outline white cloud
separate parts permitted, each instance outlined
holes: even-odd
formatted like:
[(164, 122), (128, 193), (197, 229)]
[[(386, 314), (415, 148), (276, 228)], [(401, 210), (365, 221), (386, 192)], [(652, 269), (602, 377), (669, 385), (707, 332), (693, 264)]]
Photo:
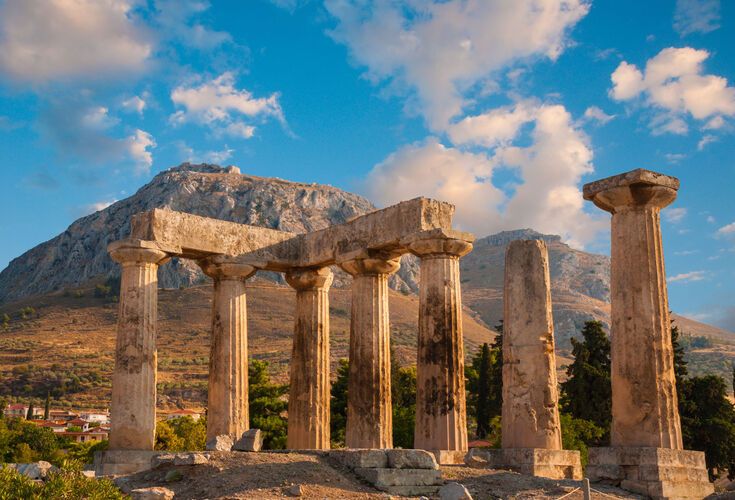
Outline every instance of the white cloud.
[(264, 118), (273, 117), (285, 124), (277, 93), (263, 98), (255, 98), (250, 91), (234, 88), (234, 75), (228, 71), (216, 78), (196, 86), (179, 86), (172, 91), (171, 98), (175, 105), (183, 108), (172, 115), (170, 119), (175, 124), (194, 122), (210, 126), (213, 130), (233, 136), (244, 138), (252, 137), (255, 127), (242, 121), (241, 117), (252, 119), (258, 117)]
[(585, 110), (584, 114), (584, 118), (588, 121), (593, 121), (597, 122), (602, 125), (603, 125), (615, 118), (615, 115), (609, 115), (600, 108), (596, 106), (590, 106)]
[(148, 149), (156, 147), (156, 143), (151, 135), (143, 130), (136, 129), (135, 134), (125, 139), (125, 143), (127, 147), (127, 152), (129, 156), (135, 163), (135, 170), (137, 174), (141, 174), (148, 173), (153, 162), (152, 154)]
[(97, 212), (103, 210), (119, 200), (113, 199), (109, 201), (102, 201), (88, 205), (86, 207), (88, 215), (89, 214)]
[(7, 1), (0, 4), (0, 70), (14, 80), (36, 83), (69, 78), (94, 78), (142, 71), (152, 53), (153, 47), (150, 35), (134, 22), (133, 8), (139, 3), (135, 0), (25, 0), (21, 1)]
[(676, 251), (675, 250), (674, 255), (679, 256), (684, 256), (693, 255), (698, 253), (698, 250), (686, 250), (684, 251)]
[(124, 100), (121, 104), (122, 109), (128, 112), (134, 112), (140, 115), (142, 115), (147, 104), (145, 100), (139, 96), (135, 96)]
[(230, 148), (225, 144), (224, 149), (217, 151), (218, 150), (207, 151), (199, 153), (182, 141), (175, 144), (179, 151), (182, 161), (185, 161), (193, 163), (207, 163), (222, 164), (231, 158), (235, 150)]
[(716, 130), (722, 128), (726, 123), (722, 116), (716, 116), (709, 120), (703, 127), (703, 129), (710, 130)]
[(210, 3), (205, 0), (155, 0), (155, 7), (157, 11), (156, 22), (165, 30), (168, 35), (184, 45), (202, 50), (211, 50), (226, 43), (233, 42), (230, 33), (213, 30), (193, 20), (195, 16), (209, 9)]
[(671, 283), (680, 282), (685, 283), (687, 282), (700, 281), (704, 280), (707, 276), (706, 271), (693, 271), (691, 272), (678, 274), (667, 278), (667, 282)]
[(683, 37), (693, 33), (707, 33), (715, 30), (720, 27), (720, 0), (677, 0), (674, 18), (674, 29)]
[(677, 164), (687, 157), (686, 156), (685, 154), (677, 153), (666, 153), (664, 156), (666, 160), (670, 163), (675, 164)]
[(655, 133), (666, 133), (685, 134), (688, 128), (682, 117), (689, 115), (698, 120), (709, 119), (708, 125), (716, 127), (724, 125), (723, 116), (735, 116), (735, 87), (728, 86), (727, 79), (718, 76), (703, 74), (702, 64), (709, 56), (709, 52), (688, 47), (682, 48), (666, 48), (647, 61), (645, 71), (641, 72), (636, 66), (623, 61), (612, 74), (611, 78), (613, 85), (610, 94), (613, 99), (621, 101), (631, 100), (641, 95), (645, 95), (645, 104), (659, 112), (650, 125)]
[(716, 222), (716, 218), (711, 215), (709, 215), (706, 217), (706, 221), (711, 224)]
[(348, 46), (355, 61), (368, 69), (368, 77), (375, 81), (390, 81), (395, 89), (415, 95), (417, 103), (432, 129), (441, 130), (469, 103), (466, 93), (474, 87), (482, 88), (492, 74), (522, 59), (543, 58), (556, 59), (568, 44), (567, 31), (589, 12), (589, 4), (583, 0), (520, 0), (513, 2), (495, 2), (479, 0), (417, 2), (413, 0), (369, 3), (355, 0), (326, 0), (326, 8), (338, 21), (331, 34), (334, 39)]
[[(591, 241), (607, 224), (601, 218), (589, 216), (584, 210), (584, 204), (578, 185), (582, 176), (592, 171), (592, 152), (583, 133), (574, 127), (571, 117), (563, 106), (520, 103), (514, 106), (489, 111), (487, 120), (481, 115), (463, 122), (462, 134), (454, 133), (455, 143), (497, 145), (494, 155), (470, 152), (442, 145), (434, 137), (423, 143), (405, 146), (373, 168), (366, 180), (366, 194), (379, 205), (386, 205), (417, 196), (427, 196), (452, 202), (457, 208), (457, 226), (483, 235), (500, 230), (530, 227), (540, 231), (561, 235), (572, 244), (579, 246)], [(522, 182), (510, 187), (502, 186), (508, 194), (492, 183), (493, 173), (502, 168), (510, 169), (517, 173)], [(530, 145), (526, 147), (513, 146), (505, 143), (518, 139), (522, 126), (527, 123), (534, 128), (529, 133)], [(488, 126), (488, 122), (505, 124), (510, 121), (514, 126)], [(515, 123), (522, 108), (525, 122)], [(502, 112), (509, 115), (503, 119)]]
[(702, 151), (707, 145), (717, 141), (717, 137), (713, 135), (708, 135), (703, 136), (698, 143), (697, 146), (698, 151)]
[(681, 222), (688, 212), (687, 208), (683, 207), (679, 207), (677, 208), (670, 208), (662, 212), (666, 220), (671, 223), (677, 223)]
[(494, 147), (500, 144), (505, 144), (513, 140), (518, 134), (521, 127), (525, 124), (533, 120), (536, 110), (534, 105), (529, 101), (517, 103), (511, 106), (506, 106), (497, 108), (480, 115), (466, 117), (457, 123), (449, 125), (447, 132), (453, 143), (458, 144), (471, 143), (488, 147)]
[(717, 235), (729, 236), (730, 235), (735, 235), (735, 222), (733, 222), (722, 227), (717, 230)]

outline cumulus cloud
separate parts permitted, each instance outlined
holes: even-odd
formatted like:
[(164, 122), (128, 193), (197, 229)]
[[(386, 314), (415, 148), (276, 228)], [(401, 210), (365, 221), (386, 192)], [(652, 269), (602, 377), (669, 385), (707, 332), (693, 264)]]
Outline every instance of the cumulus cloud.
[(354, 0), (326, 0), (327, 11), (338, 21), (331, 34), (334, 39), (348, 46), (354, 61), (367, 67), (367, 76), (374, 81), (389, 81), (396, 90), (414, 95), (422, 113), (434, 130), (442, 130), (470, 102), (466, 93), (486, 82), (492, 74), (521, 59), (540, 58), (556, 59), (568, 44), (567, 31), (589, 12), (589, 4), (583, 0), (521, 0), (514, 2), (493, 2), (481, 0), (415, 2), (411, 0), (371, 3)]
[(148, 150), (157, 146), (151, 134), (137, 128), (133, 135), (126, 138), (125, 143), (127, 147), (127, 152), (129, 156), (135, 163), (135, 167), (136, 173), (140, 174), (149, 173), (151, 167), (153, 162), (152, 153)]
[(260, 118), (265, 119), (273, 117), (285, 124), (285, 120), (278, 99), (278, 94), (274, 93), (267, 97), (259, 98), (254, 97), (250, 91), (236, 89), (234, 75), (230, 72), (226, 72), (213, 80), (192, 86), (184, 85), (175, 88), (171, 94), (171, 99), (176, 106), (183, 108), (175, 112), (170, 118), (172, 123), (177, 124), (192, 122), (207, 125), (217, 132), (241, 138), (251, 138), (256, 127), (243, 121), (243, 117), (250, 119)]
[(124, 111), (137, 113), (138, 115), (142, 115), (147, 104), (145, 100), (139, 96), (134, 96), (129, 98), (122, 101), (121, 107)]
[(20, 1), (6, 1), (0, 5), (0, 70), (14, 80), (35, 83), (42, 83), (52, 80), (74, 78), (93, 78), (142, 71), (154, 50), (150, 34), (134, 22), (133, 10), (138, 2), (134, 0), (25, 0)]
[(700, 151), (704, 150), (706, 146), (712, 143), (717, 141), (717, 137), (713, 135), (707, 134), (702, 137), (698, 142), (697, 147), (698, 151)]
[[(584, 203), (578, 185), (582, 176), (592, 171), (592, 152), (583, 133), (574, 126), (571, 116), (563, 106), (523, 102), (512, 106), (489, 111), (486, 116), (480, 115), (459, 123), (461, 132), (450, 128), (450, 134), (458, 147), (446, 147), (434, 138), (402, 148), (375, 167), (366, 179), (366, 194), (378, 204), (386, 205), (417, 196), (427, 196), (452, 202), (457, 208), (456, 219), (458, 227), (484, 235), (496, 231), (526, 227), (561, 235), (573, 245), (580, 246), (592, 240), (606, 225), (602, 218), (589, 216), (584, 210)], [(501, 169), (510, 169), (520, 180), (512, 186), (495, 186), (492, 181), (493, 174)], [(495, 145), (494, 154), (463, 151), (459, 146)], [(529, 146), (521, 147), (509, 144), (523, 136), (523, 125), (533, 128), (528, 134)], [(512, 127), (487, 125), (512, 123)]]
[(684, 283), (704, 280), (707, 276), (706, 271), (693, 271), (691, 272), (683, 273), (672, 276), (667, 278), (667, 282), (672, 283), (679, 282)]
[(585, 111), (583, 117), (589, 122), (596, 122), (602, 125), (604, 125), (610, 121), (615, 118), (615, 115), (609, 115), (600, 108), (596, 106), (589, 106)]
[(708, 33), (717, 29), (720, 27), (720, 0), (677, 0), (674, 18), (674, 29), (683, 37), (693, 33)]
[(688, 210), (684, 207), (679, 207), (677, 208), (670, 208), (664, 211), (663, 214), (666, 220), (671, 223), (678, 223), (682, 221), (687, 214)]
[(226, 32), (213, 30), (196, 21), (196, 16), (210, 8), (210, 3), (204, 0), (155, 0), (155, 7), (157, 11), (156, 21), (166, 32), (170, 37), (187, 46), (202, 50), (210, 50), (232, 41), (231, 35)]
[(186, 161), (193, 163), (212, 163), (221, 165), (222, 164), (231, 158), (235, 150), (230, 148), (226, 144), (222, 150), (214, 150), (202, 152), (197, 152), (183, 141), (176, 144), (183, 162)]
[(735, 235), (735, 222), (734, 222), (719, 228), (717, 231), (717, 235), (722, 236), (726, 236)]
[(725, 78), (714, 75), (703, 74), (702, 64), (710, 56), (707, 50), (697, 50), (689, 47), (675, 48), (669, 47), (647, 61), (644, 71), (625, 61), (621, 62), (611, 76), (613, 86), (610, 92), (612, 98), (619, 101), (628, 101), (643, 95), (645, 104), (658, 112), (650, 124), (654, 133), (665, 133), (684, 134), (689, 130), (683, 118), (689, 115), (697, 120), (709, 120), (706, 125), (716, 129), (724, 124), (723, 116), (735, 116), (735, 87), (729, 86)]

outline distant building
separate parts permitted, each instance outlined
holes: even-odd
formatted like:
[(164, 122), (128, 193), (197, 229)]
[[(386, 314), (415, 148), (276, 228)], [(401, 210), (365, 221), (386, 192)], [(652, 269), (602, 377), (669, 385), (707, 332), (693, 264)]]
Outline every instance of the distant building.
[[(6, 417), (13, 418), (26, 418), (28, 411), (28, 405), (22, 404), (12, 404), (4, 409), (3, 413)], [(39, 418), (43, 417), (44, 413), (44, 408), (39, 408), (34, 406), (33, 411), (33, 418)]]
[(70, 420), (66, 422), (66, 426), (69, 427), (73, 426), (81, 428), (84, 432), (88, 431), (90, 428), (89, 422), (86, 421), (80, 418)]
[(50, 419), (55, 421), (58, 420), (71, 420), (79, 417), (79, 414), (66, 410), (50, 410), (49, 415)]
[(79, 418), (89, 423), (93, 423), (106, 424), (110, 422), (109, 413), (105, 412), (83, 412), (79, 414)]
[(166, 420), (170, 420), (183, 417), (191, 417), (194, 421), (198, 421), (201, 417), (201, 413), (197, 412), (193, 410), (177, 410), (167, 414), (165, 417)]
[(35, 424), (40, 427), (50, 428), (53, 432), (57, 433), (61, 433), (66, 431), (67, 427), (67, 422), (63, 420), (56, 421), (36, 420), (31, 420), (30, 422)]
[(101, 428), (94, 428), (81, 432), (74, 432), (66, 431), (59, 433), (60, 436), (68, 438), (76, 442), (81, 443), (108, 440), (109, 431)]

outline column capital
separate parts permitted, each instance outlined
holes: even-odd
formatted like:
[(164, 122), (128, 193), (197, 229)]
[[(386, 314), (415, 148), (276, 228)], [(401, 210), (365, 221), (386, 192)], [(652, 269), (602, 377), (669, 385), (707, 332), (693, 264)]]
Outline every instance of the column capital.
[(638, 169), (626, 173), (610, 177), (590, 183), (584, 185), (583, 190), (584, 199), (592, 201), (598, 207), (613, 214), (628, 209), (644, 208), (649, 207), (661, 209), (669, 205), (675, 200), (679, 186), (679, 179), (644, 169)]
[(252, 276), (258, 270), (254, 266), (233, 262), (222, 256), (214, 256), (199, 260), (198, 263), (204, 273), (214, 279), (221, 279), (244, 280)]
[(328, 291), (333, 281), (333, 272), (327, 267), (321, 268), (296, 268), (288, 270), (285, 274), (285, 278), (289, 285), (298, 291), (323, 289)]
[(168, 253), (162, 250), (156, 243), (142, 240), (119, 240), (108, 245), (108, 252), (113, 260), (123, 265), (142, 263), (162, 264), (168, 261), (169, 257)]
[(388, 255), (364, 255), (339, 262), (340, 267), (346, 272), (353, 276), (364, 275), (391, 275), (398, 271), (400, 267), (400, 256)]
[(408, 247), (411, 252), (421, 258), (454, 257), (459, 258), (469, 253), (473, 248), (472, 242), (463, 239), (447, 238), (431, 238), (429, 239), (421, 239), (411, 242)]

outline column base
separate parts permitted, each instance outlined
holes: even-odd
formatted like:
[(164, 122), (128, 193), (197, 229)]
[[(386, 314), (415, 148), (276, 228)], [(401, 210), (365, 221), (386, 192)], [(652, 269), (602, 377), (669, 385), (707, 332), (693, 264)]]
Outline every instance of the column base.
[(474, 448), (467, 454), (466, 461), (467, 465), (474, 467), (511, 470), (523, 474), (554, 479), (568, 479), (581, 480), (583, 476), (579, 452), (574, 450), (552, 450), (536, 448), (481, 449)]
[(112, 476), (133, 474), (139, 472), (151, 469), (152, 458), (162, 453), (158, 451), (144, 450), (107, 450), (95, 452), (94, 459), (94, 468), (96, 476)]
[(603, 447), (605, 448), (589, 448), (589, 461), (586, 471), (590, 481), (613, 484), (632, 492), (648, 496), (656, 500), (681, 499), (701, 499), (713, 493), (714, 487), (709, 481), (704, 452), (648, 447)]

